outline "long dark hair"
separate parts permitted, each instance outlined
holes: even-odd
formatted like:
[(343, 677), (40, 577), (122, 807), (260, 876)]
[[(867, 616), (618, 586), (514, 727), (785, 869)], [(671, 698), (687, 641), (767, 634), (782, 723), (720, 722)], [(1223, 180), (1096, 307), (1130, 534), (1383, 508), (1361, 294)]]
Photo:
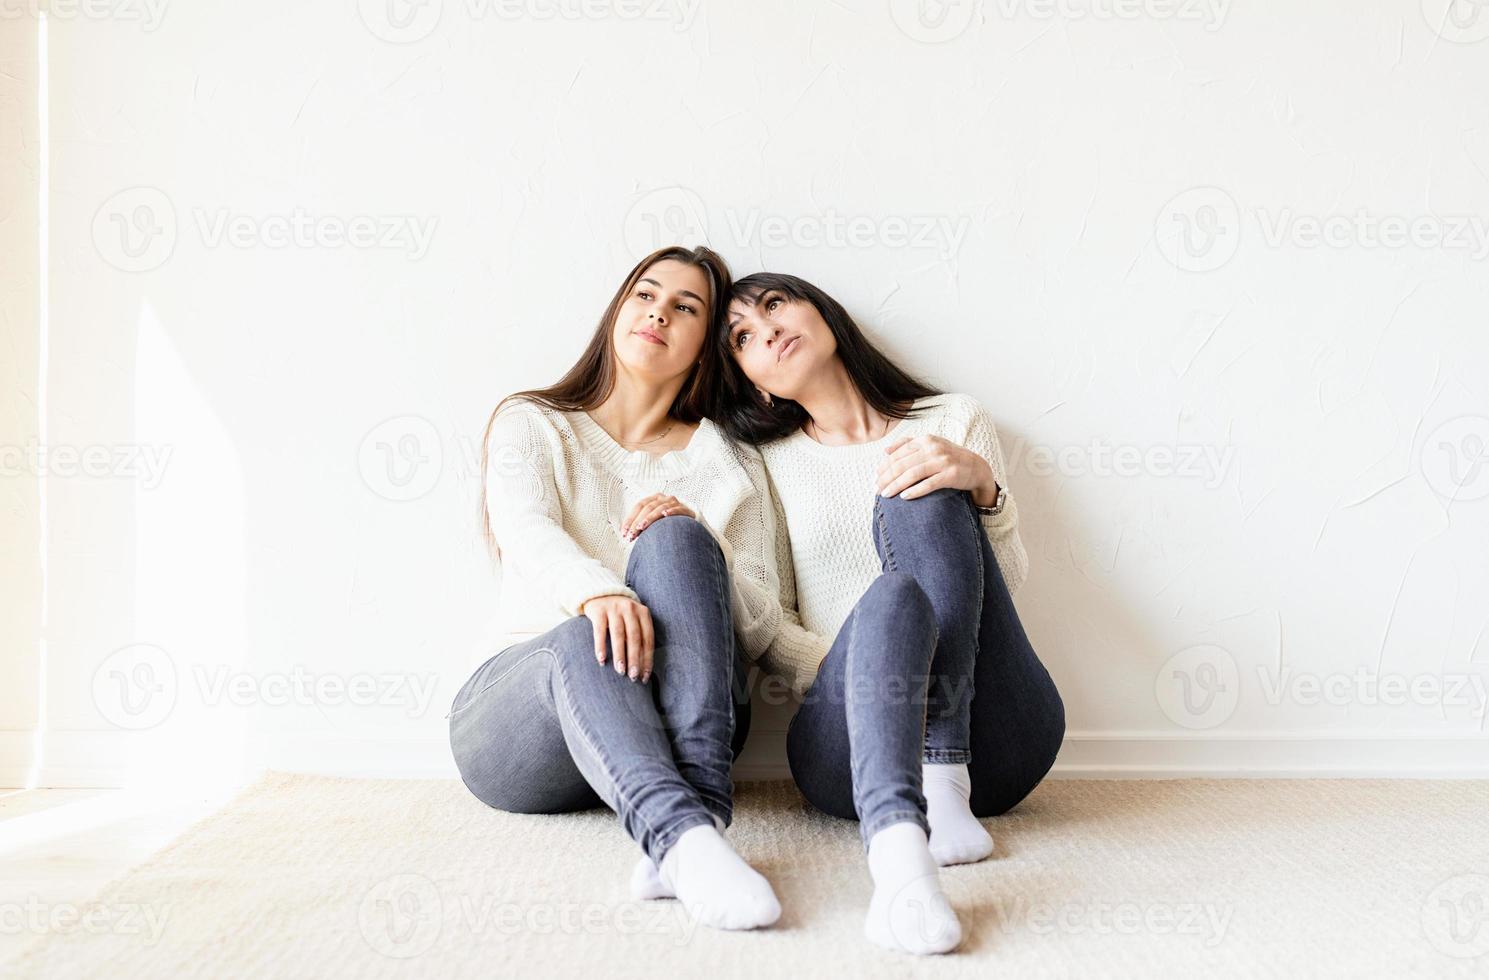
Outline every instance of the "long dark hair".
[[(890, 418), (905, 419), (915, 414), (910, 404), (916, 399), (944, 393), (898, 367), (871, 342), (840, 303), (812, 283), (787, 273), (754, 273), (734, 283), (730, 298), (754, 306), (766, 292), (777, 291), (796, 300), (812, 303), (834, 336), (837, 352), (857, 390), (875, 410)], [(757, 445), (787, 436), (799, 429), (810, 415), (792, 399), (774, 398), (768, 406), (732, 356), (727, 316), (721, 316), (715, 329), (715, 350), (724, 364), (711, 417), (734, 439)]]
[(697, 422), (708, 415), (714, 399), (721, 367), (709, 350), (709, 338), (717, 335), (718, 327), (724, 322), (732, 279), (725, 259), (708, 247), (667, 246), (643, 258), (632, 268), (604, 311), (596, 329), (579, 359), (557, 382), (546, 387), (516, 392), (501, 399), (489, 417), (482, 438), (482, 486), (480, 498), (480, 519), (484, 538), (494, 555), (500, 555), (490, 527), (484, 478), (489, 462), (488, 442), (497, 415), (510, 400), (527, 400), (557, 411), (587, 411), (601, 405), (612, 391), (615, 383), (614, 325), (620, 309), (647, 269), (660, 261), (671, 260), (701, 268), (710, 285), (710, 298), (703, 354), (669, 408), (669, 416), (685, 423)]

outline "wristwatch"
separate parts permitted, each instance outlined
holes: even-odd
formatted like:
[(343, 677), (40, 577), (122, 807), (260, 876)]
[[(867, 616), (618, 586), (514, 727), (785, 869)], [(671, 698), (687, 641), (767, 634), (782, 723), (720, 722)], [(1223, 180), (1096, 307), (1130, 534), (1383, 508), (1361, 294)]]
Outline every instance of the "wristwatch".
[(1007, 488), (1000, 485), (994, 504), (990, 507), (975, 505), (976, 509), (980, 516), (989, 517), (994, 517), (1000, 514), (1004, 508), (1007, 497)]

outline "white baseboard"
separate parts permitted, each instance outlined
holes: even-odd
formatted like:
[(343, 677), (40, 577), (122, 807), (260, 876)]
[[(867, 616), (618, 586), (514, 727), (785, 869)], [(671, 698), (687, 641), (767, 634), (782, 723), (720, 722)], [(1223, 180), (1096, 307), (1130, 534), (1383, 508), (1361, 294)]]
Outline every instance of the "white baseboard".
[[(1489, 778), (1489, 734), (1250, 732), (1213, 732), (1071, 731), (1067, 736), (1051, 778), (1137, 779), (1142, 778)], [(459, 778), (444, 735), (353, 735), (319, 732), (294, 732), (260, 736), (223, 754), (221, 765), (252, 771), (271, 769), (375, 778)], [(109, 731), (48, 732), (38, 785), (52, 787), (110, 787), (136, 784), (144, 733)], [(784, 729), (753, 730), (733, 775), (740, 782), (788, 778)], [(31, 769), (32, 733), (0, 731), (0, 787), (23, 786)]]

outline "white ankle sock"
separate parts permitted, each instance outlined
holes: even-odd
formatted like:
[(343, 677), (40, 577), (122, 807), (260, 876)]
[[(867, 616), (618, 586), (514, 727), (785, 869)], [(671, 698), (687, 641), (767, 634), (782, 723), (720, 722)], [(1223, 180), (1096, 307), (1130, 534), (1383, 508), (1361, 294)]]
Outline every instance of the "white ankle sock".
[[(644, 851), (633, 868), (630, 881), (630, 892), (633, 899), (641, 900), (674, 899), (676, 895), (672, 888), (662, 881), (659, 868)], [(722, 836), (726, 828), (722, 818), (715, 814), (713, 817), (714, 825)]]
[(992, 853), (993, 840), (971, 811), (969, 803), (971, 786), (967, 764), (924, 763), (922, 767), (922, 785), (928, 808), (927, 815), (931, 830), (929, 848), (937, 863), (942, 866), (980, 861)]
[(751, 929), (772, 924), (780, 917), (780, 905), (768, 881), (741, 859), (715, 826), (701, 825), (684, 830), (664, 856), (660, 868), (660, 881), (673, 891), (694, 920), (719, 929)]
[(875, 886), (864, 928), (866, 937), (880, 946), (915, 954), (943, 953), (955, 948), (961, 938), (960, 923), (940, 887), (937, 866), (930, 852), (925, 832), (915, 822), (900, 822), (879, 830), (869, 841), (868, 864)]

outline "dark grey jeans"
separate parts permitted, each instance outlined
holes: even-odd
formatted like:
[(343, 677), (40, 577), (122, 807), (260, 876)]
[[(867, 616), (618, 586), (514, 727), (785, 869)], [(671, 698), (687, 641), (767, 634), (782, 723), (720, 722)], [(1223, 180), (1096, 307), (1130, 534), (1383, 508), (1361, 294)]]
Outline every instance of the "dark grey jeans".
[(809, 802), (826, 813), (860, 820), (864, 845), (882, 827), (910, 819), (928, 830), (920, 769), (922, 762), (966, 762), (971, 778), (971, 810), (979, 817), (1004, 813), (1028, 795), (1052, 767), (1065, 732), (1064, 705), (1052, 680), (1030, 645), (968, 492), (944, 488), (913, 500), (876, 497), (872, 535), (883, 568), (844, 622), (788, 730), (787, 746), (792, 775)]
[(522, 813), (559, 813), (607, 805), (617, 813), (626, 832), (658, 863), (682, 831), (720, 819), (732, 822), (732, 765), (748, 732), (749, 708), (731, 615), (726, 565), (718, 544), (702, 524), (682, 515), (658, 519), (637, 538), (628, 562), (626, 581), (652, 613), (655, 638), (654, 670), (649, 684), (635, 682), (596, 660), (591, 621), (575, 615), (542, 636), (501, 650), (478, 669), (454, 697), (449, 717), (452, 752), (464, 782), (476, 797), (494, 808)]

